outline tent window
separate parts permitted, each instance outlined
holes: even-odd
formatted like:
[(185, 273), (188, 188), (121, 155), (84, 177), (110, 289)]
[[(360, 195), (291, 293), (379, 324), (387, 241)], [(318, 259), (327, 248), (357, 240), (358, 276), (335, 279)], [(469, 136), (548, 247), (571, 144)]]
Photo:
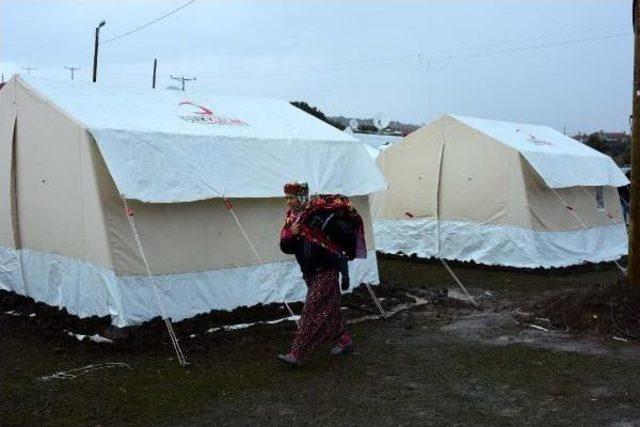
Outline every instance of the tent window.
[(597, 186), (596, 189), (596, 199), (597, 209), (600, 211), (604, 211), (605, 209), (604, 203), (603, 188), (602, 186)]

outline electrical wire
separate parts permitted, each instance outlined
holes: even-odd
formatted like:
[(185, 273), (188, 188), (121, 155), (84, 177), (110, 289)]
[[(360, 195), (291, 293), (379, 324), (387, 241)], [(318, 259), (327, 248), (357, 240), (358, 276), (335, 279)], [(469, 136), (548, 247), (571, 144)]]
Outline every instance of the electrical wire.
[(192, 0), (166, 14), (159, 17), (145, 24), (134, 29), (114, 37), (103, 41), (98, 44), (103, 44), (111, 42), (119, 39), (134, 33), (162, 20), (184, 8), (194, 3), (197, 0)]
[[(234, 78), (243, 78), (266, 77), (300, 75), (342, 71), (372, 70), (379, 69), (423, 66), (427, 61), (434, 62), (444, 62), (456, 58), (456, 56), (450, 56), (447, 58), (435, 58), (425, 57), (420, 54), (413, 54), (414, 59), (408, 59), (403, 61), (386, 59), (379, 59), (377, 63), (371, 62), (371, 65), (363, 65), (345, 63), (333, 66), (300, 68), (296, 69), (280, 70), (275, 70), (263, 73), (241, 73), (203, 77), (199, 77), (200, 80), (214, 80)], [(457, 56), (460, 57), (475, 58), (485, 56), (552, 47), (614, 38), (618, 38), (632, 35), (632, 33), (625, 32), (608, 35), (588, 37), (562, 41), (539, 44), (528, 46), (513, 47), (497, 50), (481, 52), (473, 52)]]

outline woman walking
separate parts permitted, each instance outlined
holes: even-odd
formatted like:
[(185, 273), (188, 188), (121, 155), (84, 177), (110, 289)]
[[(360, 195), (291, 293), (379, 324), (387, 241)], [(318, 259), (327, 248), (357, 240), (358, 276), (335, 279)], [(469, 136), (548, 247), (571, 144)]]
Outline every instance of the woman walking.
[[(309, 200), (308, 187), (306, 183), (290, 183), (285, 185), (284, 190), (287, 204), (289, 208), (281, 235), (280, 246), (283, 253), (294, 254), (301, 269), (307, 289), (307, 295), (299, 326), (294, 338), (290, 352), (277, 356), (280, 361), (292, 366), (298, 366), (312, 351), (325, 342), (334, 341), (336, 344), (330, 352), (335, 355), (343, 354), (353, 349), (352, 337), (348, 330), (340, 309), (340, 287), (346, 290), (349, 284), (347, 260), (357, 257), (366, 257), (362, 220), (346, 197), (332, 196), (319, 197)], [(342, 286), (338, 285), (339, 274), (342, 274)]]

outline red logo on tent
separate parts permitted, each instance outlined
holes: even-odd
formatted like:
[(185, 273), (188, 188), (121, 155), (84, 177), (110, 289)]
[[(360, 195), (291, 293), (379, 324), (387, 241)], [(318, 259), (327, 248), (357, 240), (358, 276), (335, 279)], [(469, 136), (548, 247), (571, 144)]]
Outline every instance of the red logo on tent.
[(196, 104), (188, 100), (186, 100), (179, 103), (179, 106), (188, 106), (195, 107), (195, 110), (184, 111), (179, 117), (184, 120), (191, 123), (216, 125), (223, 126), (249, 126), (249, 124), (241, 119), (221, 117), (216, 115), (210, 108)]
[(213, 115), (213, 112), (207, 108), (199, 105), (197, 105), (190, 101), (184, 101), (179, 104), (180, 105), (191, 105), (196, 107), (200, 109), (200, 111), (196, 111), (192, 112), (195, 114), (208, 115)]
[(527, 141), (537, 145), (546, 145), (553, 146), (554, 144), (550, 141), (539, 138), (532, 134), (526, 131), (520, 129), (516, 129), (516, 132), (520, 132), (524, 133), (528, 135)]

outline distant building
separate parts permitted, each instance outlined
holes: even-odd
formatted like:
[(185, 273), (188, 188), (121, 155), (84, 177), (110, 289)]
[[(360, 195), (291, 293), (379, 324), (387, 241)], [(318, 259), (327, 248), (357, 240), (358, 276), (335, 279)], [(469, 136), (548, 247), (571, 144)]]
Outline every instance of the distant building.
[(588, 140), (590, 136), (594, 135), (598, 135), (600, 140), (604, 142), (607, 145), (623, 145), (630, 144), (631, 140), (631, 135), (624, 132), (606, 132), (599, 130), (601, 131), (590, 134), (583, 133), (579, 132), (578, 134), (572, 136), (572, 138), (579, 141), (584, 143)]
[(599, 131), (602, 140), (608, 144), (619, 144), (623, 145), (631, 142), (631, 136), (625, 132), (607, 132)]

